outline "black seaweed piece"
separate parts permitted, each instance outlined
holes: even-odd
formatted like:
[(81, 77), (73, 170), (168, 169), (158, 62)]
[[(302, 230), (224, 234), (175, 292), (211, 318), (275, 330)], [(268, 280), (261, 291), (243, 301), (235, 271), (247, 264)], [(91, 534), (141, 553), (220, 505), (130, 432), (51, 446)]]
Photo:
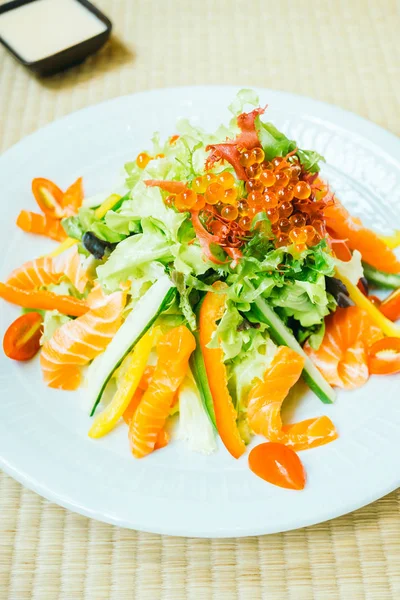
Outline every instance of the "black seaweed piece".
[(93, 255), (97, 259), (102, 259), (104, 256), (107, 250), (112, 250), (116, 245), (109, 242), (99, 239), (96, 235), (89, 231), (84, 233), (82, 237), (82, 243), (85, 249)]

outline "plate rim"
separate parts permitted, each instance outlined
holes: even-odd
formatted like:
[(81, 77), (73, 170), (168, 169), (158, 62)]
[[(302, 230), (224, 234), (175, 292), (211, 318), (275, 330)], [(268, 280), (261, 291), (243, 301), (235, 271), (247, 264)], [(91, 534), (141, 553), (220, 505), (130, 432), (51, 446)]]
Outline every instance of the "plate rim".
[[(287, 91), (264, 88), (257, 88), (253, 86), (219, 85), (198, 85), (196, 86), (177, 86), (156, 88), (115, 97), (71, 112), (35, 130), (14, 144), (1, 155), (0, 160), (13, 160), (13, 154), (19, 150), (27, 141), (32, 142), (32, 138), (44, 131), (60, 125), (79, 114), (101, 109), (105, 106), (125, 99), (157, 93), (180, 92), (190, 94), (196, 89), (211, 90), (223, 90), (230, 91), (233, 95), (241, 88), (248, 87), (266, 95), (270, 93), (281, 95), (288, 99), (299, 100), (306, 102), (332, 113), (325, 118), (341, 117), (345, 120), (350, 117), (353, 123), (357, 123), (357, 128), (352, 126), (351, 130), (359, 134), (359, 129), (366, 127), (375, 134), (374, 141), (377, 146), (382, 146), (389, 141), (398, 145), (400, 158), (400, 137), (373, 122), (352, 112), (332, 104)], [(361, 504), (356, 501), (337, 505), (337, 510), (325, 509), (319, 515), (317, 519), (310, 518), (296, 521), (296, 525), (287, 520), (287, 526), (280, 525), (276, 528), (258, 526), (256, 531), (248, 527), (241, 528), (236, 526), (229, 529), (207, 531), (189, 530), (185, 526), (185, 531), (181, 531), (176, 525), (156, 528), (157, 533), (187, 537), (212, 538), (219, 538), (251, 536), (287, 531), (317, 524), (347, 514), (352, 511), (363, 507), (393, 491), (400, 486), (400, 475), (396, 481), (377, 489), (364, 497), (365, 501)], [(49, 487), (32, 478), (29, 473), (10, 464), (4, 457), (0, 455), (0, 464), (5, 473), (11, 476), (24, 486), (42, 496), (48, 500), (74, 512), (111, 524), (140, 531), (153, 532), (156, 530), (131, 521), (127, 523), (125, 519), (104, 513), (99, 514), (97, 510), (60, 496)]]

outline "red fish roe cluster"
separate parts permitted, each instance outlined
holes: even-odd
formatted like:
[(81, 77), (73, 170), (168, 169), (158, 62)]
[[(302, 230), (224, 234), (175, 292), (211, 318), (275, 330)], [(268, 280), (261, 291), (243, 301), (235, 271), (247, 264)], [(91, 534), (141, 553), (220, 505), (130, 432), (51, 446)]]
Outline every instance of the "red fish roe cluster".
[(270, 161), (265, 161), (263, 152), (261, 148), (256, 148), (249, 152), (244, 151), (241, 156), (241, 164), (246, 168), (246, 174), (249, 178), (246, 184), (248, 195), (245, 202), (244, 210), (250, 221), (258, 213), (265, 211), (272, 226), (276, 246), (286, 246), (294, 244), (296, 250), (301, 251), (308, 247), (316, 245), (326, 234), (322, 213), (324, 203), (321, 197), (317, 199), (312, 187), (305, 177), (297, 157), (292, 153), (283, 158), (277, 157)]
[(272, 226), (272, 238), (276, 247), (292, 246), (298, 251), (314, 246), (326, 235), (325, 226), (322, 214), (326, 203), (324, 198), (328, 192), (327, 188), (311, 182), (316, 178), (305, 174), (294, 151), (283, 158), (277, 157), (267, 162), (261, 146), (249, 150), (243, 149), (240, 155), (240, 162), (249, 180), (245, 184), (245, 194), (242, 193), (244, 183), (238, 181), (229, 170), (216, 174), (210, 172), (193, 180), (191, 186), (176, 194), (167, 196), (165, 203), (181, 211), (200, 212), (202, 222), (210, 234), (219, 240), (221, 246), (238, 248), (244, 244), (251, 234), (251, 227), (254, 217), (261, 212), (265, 212)]

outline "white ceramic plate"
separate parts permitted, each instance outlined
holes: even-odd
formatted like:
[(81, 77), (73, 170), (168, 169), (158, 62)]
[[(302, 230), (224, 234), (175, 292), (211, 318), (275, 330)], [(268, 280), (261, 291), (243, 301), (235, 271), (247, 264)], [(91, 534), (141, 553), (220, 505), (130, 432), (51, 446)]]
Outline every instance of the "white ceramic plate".
[[(0, 460), (5, 471), (26, 486), (54, 502), (87, 516), (126, 527), (168, 534), (209, 537), (238, 536), (276, 532), (313, 524), (341, 515), (375, 500), (399, 486), (400, 424), (399, 377), (372, 378), (364, 388), (354, 392), (340, 393), (334, 406), (322, 405), (311, 392), (295, 407), (293, 416), (303, 418), (327, 413), (339, 429), (340, 438), (332, 444), (301, 453), (309, 479), (303, 493), (275, 488), (250, 473), (246, 455), (236, 462), (222, 446), (214, 456), (191, 454), (180, 441), (139, 461), (130, 456), (124, 423), (100, 442), (87, 438), (90, 419), (85, 411), (84, 390), (76, 394), (51, 390), (43, 386), (38, 361), (20, 365), (0, 356), (1, 417), (0, 422)], [(47, 176), (64, 188), (82, 174), (88, 196), (109, 187), (119, 178), (124, 163), (146, 147), (153, 132), (158, 129), (164, 137), (174, 132), (177, 119), (185, 116), (211, 130), (230, 117), (227, 108), (237, 90), (229, 87), (195, 87), (160, 90), (115, 99), (74, 113), (29, 136), (6, 153), (0, 160), (1, 201), (0, 244), (1, 280), (15, 267), (53, 247), (52, 242), (19, 232), (14, 223), (20, 208), (35, 209), (30, 190), (32, 177)], [(267, 118), (289, 133), (303, 147), (316, 149), (328, 159), (322, 171), (347, 206), (377, 230), (400, 228), (400, 140), (351, 113), (309, 99), (275, 91), (259, 90), (261, 103), (269, 103)], [(0, 327), (2, 332), (19, 313), (19, 309), (2, 302)]]

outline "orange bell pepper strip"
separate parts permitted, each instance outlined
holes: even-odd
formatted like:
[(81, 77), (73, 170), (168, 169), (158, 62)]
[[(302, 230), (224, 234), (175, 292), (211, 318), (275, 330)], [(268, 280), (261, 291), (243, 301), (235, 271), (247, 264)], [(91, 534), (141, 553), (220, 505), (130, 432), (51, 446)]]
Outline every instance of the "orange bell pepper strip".
[(0, 282), (0, 297), (9, 302), (25, 308), (30, 308), (42, 310), (57, 310), (61, 313), (66, 315), (78, 317), (86, 313), (89, 309), (88, 305), (82, 300), (70, 296), (60, 295), (47, 291), (28, 291), (17, 288), (11, 285)]
[(22, 210), (19, 214), (16, 223), (19, 228), (26, 232), (45, 236), (60, 242), (64, 241), (68, 237), (62, 226), (60, 220), (52, 218), (47, 215), (36, 213), (30, 211)]
[(54, 219), (60, 219), (66, 216), (62, 203), (64, 194), (60, 188), (50, 180), (43, 178), (36, 178), (32, 180), (32, 192), (39, 206), (43, 213)]
[(81, 206), (83, 201), (84, 196), (83, 187), (82, 177), (79, 177), (66, 191), (63, 195), (61, 202), (62, 207), (65, 209), (64, 212), (69, 215), (76, 214), (78, 210)]
[[(228, 389), (226, 368), (223, 362), (223, 354), (222, 349), (218, 348), (211, 349), (207, 347), (217, 326), (217, 321), (223, 316), (226, 298), (224, 294), (208, 292), (205, 297), (201, 306), (199, 317), (200, 331), (200, 344), (206, 369), (210, 390), (212, 395), (218, 432), (225, 446), (233, 457), (238, 458), (245, 452), (246, 447), (240, 436), (237, 424), (237, 413)], [(224, 289), (225, 285), (221, 282), (217, 282), (212, 285), (216, 291)]]

